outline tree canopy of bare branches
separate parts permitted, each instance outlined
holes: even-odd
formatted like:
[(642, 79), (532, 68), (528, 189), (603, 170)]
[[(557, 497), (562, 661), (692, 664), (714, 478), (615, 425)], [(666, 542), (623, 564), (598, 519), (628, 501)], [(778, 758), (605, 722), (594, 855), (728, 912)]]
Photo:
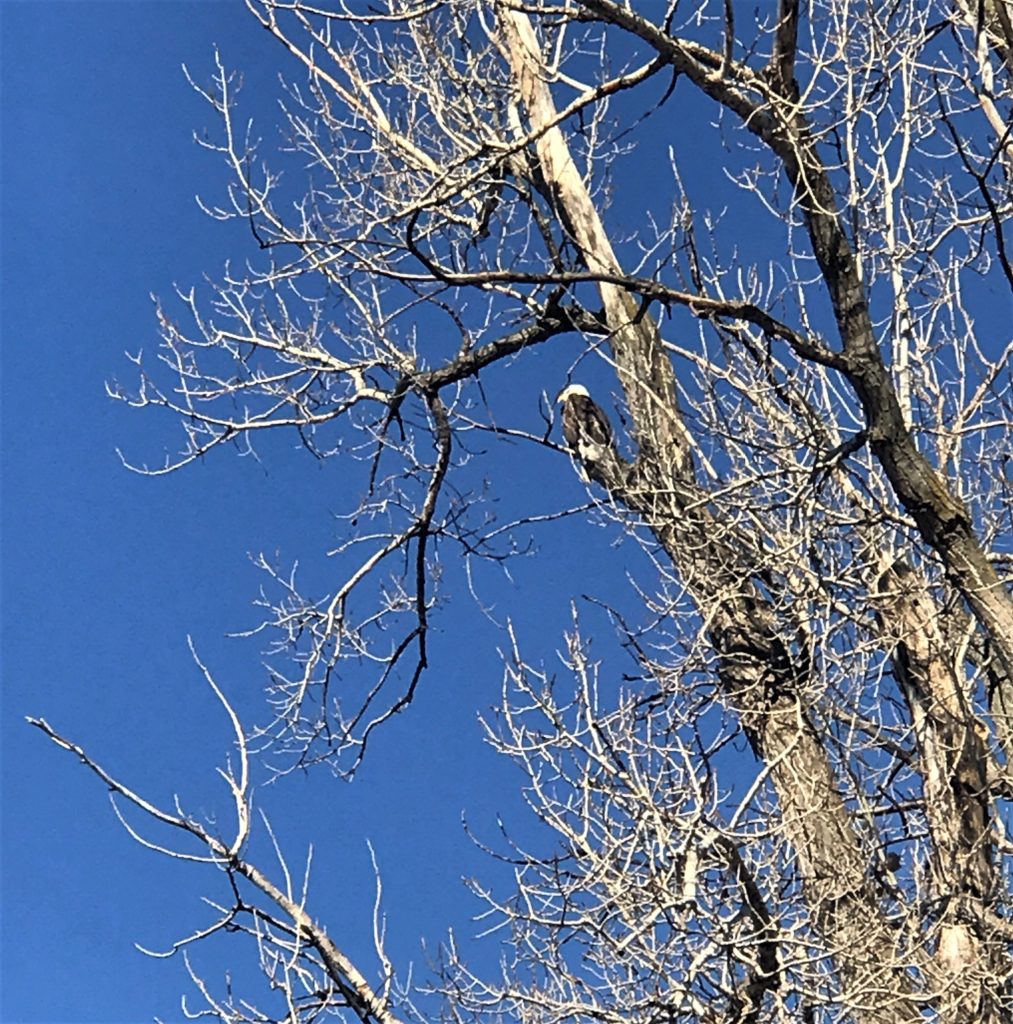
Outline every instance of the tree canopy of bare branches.
[[(269, 651), (263, 715), (246, 724), (208, 671), (236, 739), (224, 780), (235, 806), (235, 832), (223, 837), (179, 806), (160, 808), (41, 718), (33, 723), (79, 759), (146, 822), (197, 842), (196, 856), (123, 820), (143, 843), (216, 866), (227, 881), (215, 918), (179, 946), (228, 930), (251, 934), (268, 987), (262, 1005), (190, 970), (210, 1018), (228, 1021), (480, 1022), (994, 1024), (1013, 1018), (1013, 835), (1009, 832), (1013, 743), (1013, 253), (1013, 8), (1007, 0), (882, 4), (786, 0), (756, 8), (730, 1), (625, 3), (620, 0), (247, 0), (285, 67), (282, 145), (272, 149), (244, 119), (237, 78), (218, 60), (210, 81), (191, 77), (220, 125), (201, 142), (228, 170), (228, 190), (204, 201), (208, 215), (249, 225), (249, 261), (157, 308), (162, 349), (115, 398), (165, 415), (183, 429), (178, 454), (141, 472), (170, 473), (231, 446), (255, 451), (264, 432), (282, 432), (344, 474), (328, 590), (307, 589), (296, 571), (263, 558), (262, 620), (250, 631)], [(275, 786), (316, 765), (353, 777), (378, 729), (409, 706), (435, 670), (431, 634), (447, 603), (482, 599), (451, 585), (522, 555), (525, 537), (565, 514), (594, 519), (637, 567), (586, 601), (581, 565), (572, 565), (573, 619), (554, 672), (504, 623), (502, 694), (475, 693), (489, 742), (524, 771), (524, 796), (543, 838), (537, 850), (505, 830), (497, 855), (513, 864), (514, 892), (474, 886), (506, 949), (495, 977), (471, 965), (468, 948), (448, 940), (419, 990), (396, 975), (377, 926), (375, 964), (352, 962), (337, 927), (314, 917), (309, 883), (272, 874), (249, 857), (254, 764), (269, 765)], [(486, 450), (507, 442), (550, 460), (588, 491), (580, 509), (485, 473)], [(594, 457), (566, 452), (551, 401), (572, 376), (613, 419), (614, 447)], [(543, 351), (563, 351), (561, 377), (532, 390), (530, 363)], [(585, 611), (609, 624), (613, 654), (591, 657)], [(509, 518), (495, 516), (495, 496), (510, 493)]]

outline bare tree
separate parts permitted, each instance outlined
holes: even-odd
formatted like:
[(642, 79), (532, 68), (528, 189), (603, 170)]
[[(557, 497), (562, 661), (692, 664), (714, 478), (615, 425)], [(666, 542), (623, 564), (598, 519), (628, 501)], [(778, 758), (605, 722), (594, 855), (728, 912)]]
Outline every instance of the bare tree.
[[(220, 996), (194, 971), (210, 1015), (224, 1021), (314, 1021), (332, 1012), (384, 1024), (440, 1013), (449, 1020), (728, 1022), (1000, 1022), (1013, 1016), (1009, 807), (1013, 745), (1013, 475), (1009, 220), (1013, 199), (1013, 6), (1007, 1), (874, 4), (787, 0), (758, 11), (730, 1), (629, 5), (613, 0), (389, 0), (384, 4), (248, 0), (248, 8), (299, 67), (285, 96), (286, 146), (268, 162), (238, 112), (234, 78), (221, 66), (201, 92), (221, 120), (221, 136), (204, 144), (227, 163), (233, 184), (211, 216), (246, 221), (260, 251), (221, 278), (210, 299), (182, 293), (189, 324), (160, 309), (161, 363), (114, 397), (170, 413), (185, 429), (179, 457), (145, 472), (172, 472), (224, 445), (255, 446), (262, 430), (293, 431), (317, 458), (344, 460), (353, 499), (337, 556), (346, 575), (329, 593), (305, 593), (293, 572), (264, 560), (263, 623), (272, 657), (264, 722), (245, 730), (209, 675), (234, 725), (238, 768), (225, 772), (239, 818), (234, 838), (224, 840), (183, 811), (157, 808), (40, 720), (35, 722), (153, 821), (188, 834), (230, 883), (218, 920), (184, 942), (227, 929), (252, 934), (277, 1007)], [(377, 965), (353, 965), (330, 936), (282, 861), (282, 884), (247, 859), (253, 750), (269, 756), (278, 774), (321, 763), (354, 774), (375, 732), (423, 686), (445, 550), (474, 563), (509, 559), (518, 523), (495, 522), (475, 485), (476, 437), (503, 438), (567, 455), (547, 409), (508, 407), (510, 382), (533, 349), (581, 338), (580, 368), (608, 381), (623, 416), (612, 441), (571, 453), (590, 493), (584, 512), (616, 525), (654, 568), (638, 580), (639, 621), (612, 595), (597, 595), (635, 672), (589, 657), (579, 606), (565, 644), (566, 678), (547, 672), (509, 631), (501, 706), (485, 720), (491, 742), (527, 772), (526, 798), (546, 833), (546, 850), (506, 841), (517, 884), (509, 900), (475, 886), (510, 938), (501, 976), (479, 976), (454, 942), (443, 949), (424, 1002), (395, 979), (377, 925)], [(651, 165), (652, 195), (639, 195), (638, 169)]]

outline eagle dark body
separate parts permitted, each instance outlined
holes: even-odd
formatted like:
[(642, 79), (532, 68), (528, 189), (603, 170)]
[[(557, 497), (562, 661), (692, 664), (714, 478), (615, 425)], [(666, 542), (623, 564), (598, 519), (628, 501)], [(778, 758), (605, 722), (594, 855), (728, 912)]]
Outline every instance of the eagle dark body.
[(614, 440), (611, 425), (607, 417), (592, 399), (586, 389), (580, 385), (570, 385), (561, 392), (557, 399), (562, 403), (562, 429), (564, 437), (576, 458), (584, 465), (600, 462), (614, 454)]

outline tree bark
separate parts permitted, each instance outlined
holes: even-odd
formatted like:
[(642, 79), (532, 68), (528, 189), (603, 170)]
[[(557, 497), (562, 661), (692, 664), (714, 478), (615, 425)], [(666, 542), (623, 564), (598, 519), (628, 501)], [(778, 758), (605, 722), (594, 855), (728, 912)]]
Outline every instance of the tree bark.
[[(802, 885), (819, 932), (838, 972), (843, 1004), (854, 1008), (855, 1019), (870, 1024), (911, 1024), (922, 1019), (894, 936), (868, 879), (868, 859), (837, 786), (826, 752), (801, 700), (799, 682), (804, 672), (778, 638), (778, 616), (750, 578), (749, 557), (722, 536), (725, 532), (699, 500), (690, 441), (676, 402), (674, 373), (654, 321), (642, 312), (628, 292), (610, 283), (600, 284), (613, 357), (634, 425), (639, 454), (632, 467), (618, 460), (598, 479), (615, 498), (643, 517), (681, 574), (708, 626), (718, 659), (721, 684), (740, 717), (756, 753), (765, 761), (779, 800), (784, 828), (797, 854)], [(502, 9), (502, 45), (527, 114), (543, 174), (564, 213), (588, 270), (609, 274), (622, 272), (597, 212), (559, 130), (534, 31), (525, 15)]]

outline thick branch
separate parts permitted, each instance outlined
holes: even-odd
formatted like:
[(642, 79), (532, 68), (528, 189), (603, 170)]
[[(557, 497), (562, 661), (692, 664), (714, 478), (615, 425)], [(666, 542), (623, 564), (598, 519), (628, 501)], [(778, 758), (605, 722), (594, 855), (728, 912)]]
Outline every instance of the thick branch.
[[(975, 534), (967, 508), (919, 450), (906, 425), (897, 394), (878, 347), (867, 299), (854, 254), (840, 221), (837, 198), (800, 105), (773, 95), (755, 72), (738, 63), (728, 75), (714, 75), (712, 68), (721, 64), (719, 55), (677, 39), (612, 0), (580, 0), (581, 4), (599, 17), (633, 32), (667, 58), (705, 93), (741, 118), (745, 127), (769, 146), (781, 162), (804, 215), (812, 248), (830, 295), (846, 362), (841, 365), (861, 403), (872, 449), (884, 469), (898, 499), (915, 522), (924, 540), (939, 554), (951, 583), (961, 592), (985, 629), (1007, 676), (1013, 678), (1013, 595), (997, 574)], [(756, 98), (749, 98), (735, 83), (744, 83)]]
[[(644, 517), (679, 570), (709, 626), (724, 687), (738, 710), (757, 753), (767, 762), (781, 805), (785, 830), (798, 854), (807, 897), (849, 989), (861, 985), (868, 994), (882, 986), (899, 994), (910, 989), (902, 971), (895, 969), (894, 942), (865, 876), (866, 860), (819, 737), (800, 698), (797, 670), (779, 638), (777, 616), (749, 577), (748, 559), (722, 539), (725, 533), (704, 505), (688, 512), (695, 490), (692, 464), (684, 447), (675, 459), (668, 451), (686, 435), (675, 399), (673, 372), (652, 319), (636, 308), (628, 293), (610, 282), (599, 285), (612, 335), (612, 352), (636, 427), (640, 452), (635, 468), (616, 457), (600, 464), (600, 481), (620, 500)], [(622, 272), (587, 189), (575, 169), (563, 135), (554, 128), (540, 136), (538, 151), (543, 173), (564, 212), (590, 271), (616, 276)], [(522, 99), (535, 129), (553, 118), (554, 104), (541, 72), (540, 49), (526, 17), (503, 11), (504, 51), (513, 69)], [(898, 1022), (916, 1020), (917, 1010), (900, 1001), (864, 1017), (868, 1020)], [(638, 17), (623, 8), (622, 18)]]

